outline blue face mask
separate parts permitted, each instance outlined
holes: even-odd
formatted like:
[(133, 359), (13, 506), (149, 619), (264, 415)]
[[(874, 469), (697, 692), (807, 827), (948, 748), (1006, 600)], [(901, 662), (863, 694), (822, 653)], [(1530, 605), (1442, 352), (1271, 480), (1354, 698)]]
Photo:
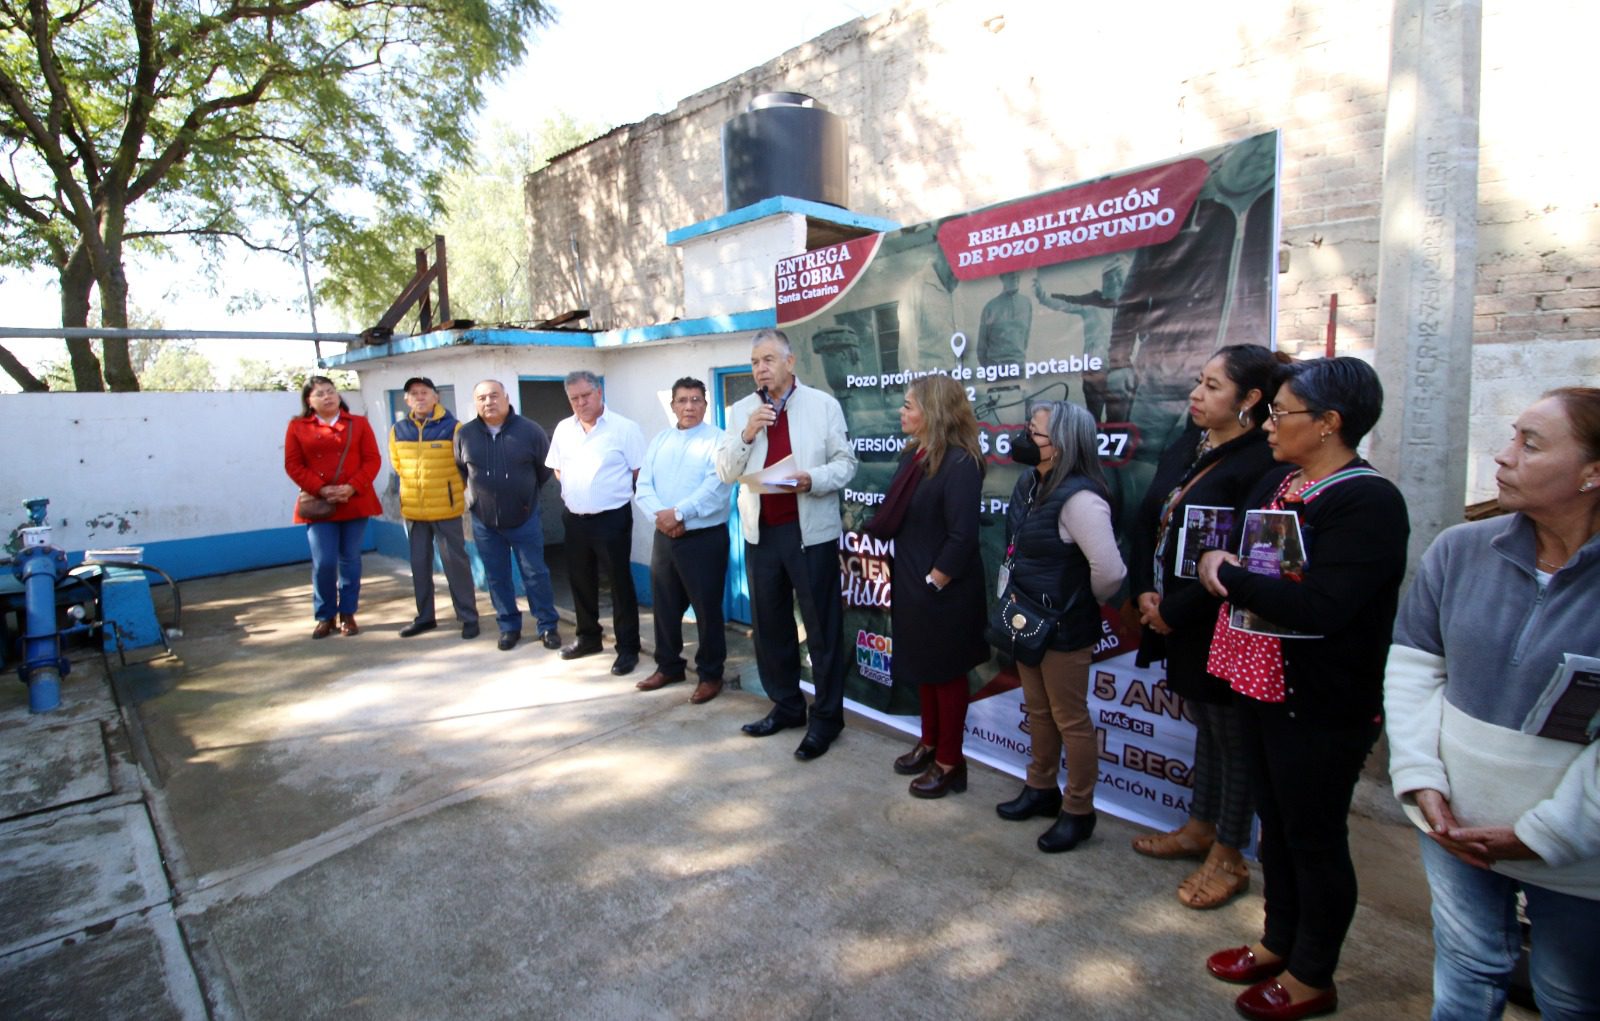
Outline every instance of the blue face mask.
[(1040, 465), (1042, 452), (1032, 437), (1030, 429), (1025, 427), (1012, 438), (1010, 457), (1014, 463), (1031, 467)]

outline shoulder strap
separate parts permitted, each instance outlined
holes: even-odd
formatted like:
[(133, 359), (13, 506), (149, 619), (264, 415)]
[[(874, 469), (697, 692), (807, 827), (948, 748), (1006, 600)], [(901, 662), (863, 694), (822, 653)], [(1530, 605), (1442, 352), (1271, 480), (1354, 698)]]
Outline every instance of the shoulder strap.
[(1164, 504), (1159, 524), (1164, 528), (1168, 523), (1172, 513), (1183, 501), (1188, 492), (1196, 483), (1226, 458), (1217, 458), (1209, 463), (1192, 477), (1188, 481), (1175, 496)]
[(352, 415), (348, 421), (345, 442), (331, 484), (338, 484), (338, 479), (347, 456), (352, 442), (355, 429), (355, 421)]
[(1306, 487), (1299, 495), (1300, 502), (1308, 504), (1334, 486), (1354, 478), (1363, 477), (1382, 477), (1380, 472), (1370, 467), (1360, 466), (1339, 471)]

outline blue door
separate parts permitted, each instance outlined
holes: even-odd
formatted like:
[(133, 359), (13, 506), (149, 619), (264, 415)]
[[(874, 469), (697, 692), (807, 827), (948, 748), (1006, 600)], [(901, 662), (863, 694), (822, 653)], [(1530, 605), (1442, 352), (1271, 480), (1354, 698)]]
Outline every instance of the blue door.
[[(725, 619), (748, 624), (752, 622), (745, 558), (745, 548), (736, 497), (729, 497), (734, 500), (729, 523), (730, 558), (723, 602)], [(752, 372), (748, 366), (713, 369), (713, 398), (715, 421), (719, 428), (727, 429), (727, 410), (735, 403), (755, 390)]]

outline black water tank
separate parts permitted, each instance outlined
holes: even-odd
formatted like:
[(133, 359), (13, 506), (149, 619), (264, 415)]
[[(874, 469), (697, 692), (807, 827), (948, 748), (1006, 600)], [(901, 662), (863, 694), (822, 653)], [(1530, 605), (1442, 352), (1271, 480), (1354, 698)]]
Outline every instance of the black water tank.
[(847, 207), (847, 142), (844, 120), (821, 107), (810, 96), (789, 92), (759, 94), (744, 111), (726, 122), (722, 130), (723, 169), (726, 211), (732, 211), (778, 195), (810, 200), (841, 207)]

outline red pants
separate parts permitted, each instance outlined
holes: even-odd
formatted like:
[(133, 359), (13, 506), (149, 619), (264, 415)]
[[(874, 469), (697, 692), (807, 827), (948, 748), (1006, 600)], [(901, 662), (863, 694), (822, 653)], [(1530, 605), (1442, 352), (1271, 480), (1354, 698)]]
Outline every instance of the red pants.
[(936, 761), (947, 766), (959, 765), (964, 761), (962, 750), (966, 712), (969, 699), (968, 680), (964, 674), (949, 681), (919, 686), (922, 728), (921, 744), (934, 748)]

